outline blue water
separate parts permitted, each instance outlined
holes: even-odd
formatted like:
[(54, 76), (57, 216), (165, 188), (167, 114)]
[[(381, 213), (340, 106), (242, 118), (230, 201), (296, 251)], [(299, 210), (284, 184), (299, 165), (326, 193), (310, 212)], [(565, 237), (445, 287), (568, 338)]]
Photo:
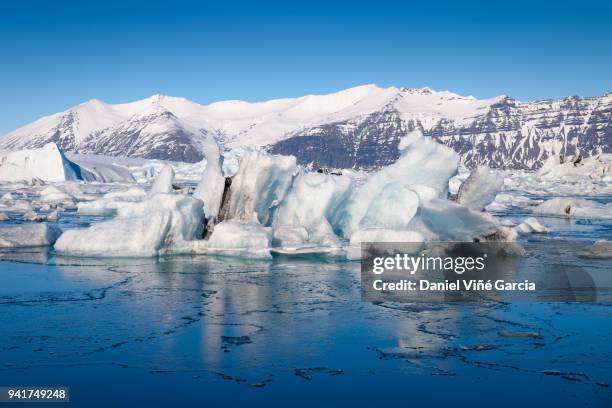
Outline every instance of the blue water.
[[(72, 406), (232, 406), (247, 405), (334, 406), (379, 404), (439, 406), (473, 405), (612, 406), (612, 308), (602, 303), (533, 302), (466, 304), (365, 303), (360, 300), (360, 264), (336, 261), (276, 259), (272, 261), (247, 261), (229, 258), (180, 256), (157, 259), (82, 259), (57, 257), (43, 249), (0, 252), (0, 386), (70, 386)], [(611, 222), (537, 217), (555, 231), (551, 236), (529, 236), (530, 241), (563, 239), (582, 243), (610, 237)], [(80, 219), (68, 211), (61, 221), (66, 225), (86, 224), (100, 219)], [(518, 219), (523, 215), (517, 211), (500, 216)]]

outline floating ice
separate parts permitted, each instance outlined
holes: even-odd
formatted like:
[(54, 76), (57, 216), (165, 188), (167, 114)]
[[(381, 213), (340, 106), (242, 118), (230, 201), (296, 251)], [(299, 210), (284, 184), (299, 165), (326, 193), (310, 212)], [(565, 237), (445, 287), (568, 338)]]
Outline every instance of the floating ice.
[(132, 187), (126, 190), (110, 192), (106, 194), (101, 198), (97, 200), (88, 202), (79, 202), (77, 206), (79, 214), (86, 215), (91, 215), (110, 216), (116, 214), (119, 208), (129, 205), (130, 203), (142, 201), (148, 194), (141, 188), (137, 187)]
[(530, 217), (525, 220), (514, 228), (519, 234), (524, 235), (534, 233), (548, 233), (551, 231), (547, 227), (543, 226), (536, 218)]
[(612, 241), (603, 240), (599, 240), (592, 245), (579, 252), (578, 256), (589, 258), (604, 259), (612, 259)]
[(232, 178), (229, 196), (226, 202), (220, 210), (219, 218), (223, 220), (234, 219), (244, 221), (250, 221), (257, 219), (262, 225), (267, 226), (272, 222), (271, 215), (274, 209), (285, 197), (288, 192), (297, 169), (295, 157), (289, 156), (269, 155), (259, 151), (251, 150), (243, 154), (240, 159), (240, 166), (236, 175)]
[(359, 230), (353, 233), (350, 240), (350, 244), (346, 250), (346, 257), (350, 260), (357, 260), (361, 258), (361, 242), (423, 242), (425, 239), (423, 235), (415, 231), (410, 231), (394, 230), (379, 228), (368, 228), (370, 229)]
[(55, 186), (51, 185), (41, 191), (39, 201), (44, 202), (74, 202), (75, 197), (61, 190)]
[(235, 220), (228, 220), (217, 224), (209, 241), (202, 241), (202, 243), (207, 243), (207, 252), (212, 253), (249, 257), (258, 257), (267, 258), (271, 257), (269, 249), (271, 245), (271, 229), (267, 228), (256, 222), (243, 222)]
[(502, 189), (504, 182), (504, 175), (498, 171), (490, 169), (486, 166), (478, 166), (471, 172), (469, 176), (459, 187), (457, 195), (457, 202), (467, 207), (477, 211), (481, 211), (489, 204), (494, 201), (497, 193)]
[[(349, 176), (341, 176), (318, 173), (302, 173), (294, 181), (290, 192), (279, 207), (274, 218), (275, 238), (279, 233), (281, 237), (293, 228), (299, 230), (303, 228), (306, 232), (305, 237), (301, 232), (297, 235), (291, 234), (292, 239), (285, 239), (281, 246), (296, 245), (298, 236), (303, 236), (302, 244), (308, 242), (312, 244), (322, 245), (325, 243), (339, 246), (340, 242), (333, 230), (330, 223), (340, 205), (347, 198), (353, 182)], [(280, 229), (280, 233), (275, 232)]]
[(583, 199), (559, 197), (548, 200), (540, 204), (533, 209), (533, 212), (537, 214), (552, 215), (579, 218), (608, 219), (612, 218), (612, 203), (606, 204), (601, 204), (595, 201)]
[(203, 152), (206, 159), (206, 166), (202, 175), (201, 180), (196, 189), (193, 196), (203, 201), (205, 214), (207, 218), (217, 219), (225, 186), (225, 178), (222, 171), (221, 159), (218, 146), (215, 141), (211, 139), (206, 141), (203, 145)]
[(11, 248), (26, 247), (47, 246), (52, 245), (60, 234), (61, 231), (56, 227), (45, 223), (25, 223), (16, 225), (0, 225), (0, 248)]
[[(54, 182), (70, 180), (83, 180), (88, 172), (66, 158), (61, 150), (54, 143), (50, 143), (41, 148), (24, 150), (6, 153), (0, 155), (0, 181), (25, 181), (33, 179), (39, 179), (50, 182)], [(91, 179), (95, 179), (95, 175), (91, 175)]]
[(24, 214), (23, 215), (23, 220), (33, 222), (39, 222), (46, 221), (47, 217), (43, 214), (39, 214), (34, 211), (29, 211)]
[[(448, 190), (449, 179), (457, 172), (459, 157), (453, 150), (423, 136), (421, 132), (415, 131), (406, 136), (400, 143), (401, 156), (398, 161), (374, 174), (361, 186), (353, 192), (341, 210), (334, 226), (345, 238), (349, 238), (356, 231), (363, 227), (362, 221), (367, 216), (370, 206), (381, 194), (389, 183), (395, 183), (396, 188), (403, 186), (409, 189), (415, 185), (426, 186), (436, 191), (438, 196), (445, 196)], [(376, 208), (389, 213), (388, 215), (378, 214), (377, 216), (391, 221), (395, 216), (399, 223), (405, 224), (406, 219), (413, 210), (413, 204), (405, 209), (405, 214), (397, 214), (397, 208), (374, 205), (372, 212)], [(413, 195), (406, 193), (402, 199), (410, 200)], [(385, 194), (391, 194), (391, 190), (387, 190)]]
[(561, 161), (560, 157), (556, 156), (552, 156), (547, 159), (542, 167), (539, 171), (539, 174), (547, 178), (559, 178), (567, 176), (584, 176), (594, 178), (600, 178), (612, 176), (612, 154), (602, 154), (585, 158), (573, 156), (565, 158)]
[(152, 185), (149, 192), (149, 196), (159, 193), (169, 194), (173, 192), (173, 187), (172, 185), (174, 177), (174, 171), (172, 167), (168, 165), (165, 165), (159, 174)]
[(146, 257), (158, 255), (162, 249), (183, 246), (186, 241), (194, 240), (200, 236), (203, 223), (203, 204), (200, 200), (187, 196), (161, 193), (157, 193), (141, 203), (130, 203), (118, 209), (117, 217), (111, 220), (99, 223), (84, 229), (77, 229), (65, 231), (55, 244), (55, 249), (59, 252), (77, 256), (122, 257)]

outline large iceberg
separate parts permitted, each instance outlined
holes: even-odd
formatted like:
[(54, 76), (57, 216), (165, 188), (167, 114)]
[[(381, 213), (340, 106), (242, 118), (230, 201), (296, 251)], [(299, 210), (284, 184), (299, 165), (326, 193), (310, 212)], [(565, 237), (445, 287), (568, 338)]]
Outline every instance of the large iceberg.
[(84, 161), (77, 163), (68, 159), (55, 143), (48, 143), (44, 147), (10, 152), (0, 153), (0, 181), (12, 182), (36, 180), (42, 180), (48, 182), (56, 182), (74, 180), (109, 182), (119, 181), (124, 182), (133, 182), (134, 180), (130, 173), (126, 170), (108, 163), (91, 163)]
[(80, 180), (84, 179), (83, 170), (76, 164), (68, 160), (55, 143), (50, 143), (41, 148), (24, 150), (5, 153), (0, 156), (0, 180), (12, 182), (39, 179), (50, 182), (54, 182), (70, 180)]

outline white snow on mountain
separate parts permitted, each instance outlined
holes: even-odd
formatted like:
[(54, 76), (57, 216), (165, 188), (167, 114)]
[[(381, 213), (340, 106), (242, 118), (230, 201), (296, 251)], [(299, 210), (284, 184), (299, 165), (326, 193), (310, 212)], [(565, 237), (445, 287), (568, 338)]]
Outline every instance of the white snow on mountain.
[(39, 119), (0, 138), (0, 149), (36, 148), (52, 141), (66, 152), (149, 158), (191, 162), (200, 161), (204, 156), (201, 146), (204, 139), (214, 137), (225, 151), (236, 147), (266, 146), (276, 153), (296, 155), (300, 164), (311, 162), (331, 167), (375, 167), (392, 163), (399, 157), (397, 142), (411, 130), (417, 129), (458, 151), (465, 162), (471, 165), (490, 162), (492, 166), (537, 167), (547, 156), (565, 151), (568, 155), (580, 147), (586, 154), (608, 152), (612, 111), (612, 98), (611, 94), (598, 98), (567, 98), (562, 101), (519, 102), (505, 96), (482, 99), (426, 88), (382, 88), (375, 85), (364, 85), (325, 95), (311, 95), (252, 103), (234, 100), (202, 105), (183, 98), (157, 95), (132, 103), (108, 104), (94, 99), (62, 112)]

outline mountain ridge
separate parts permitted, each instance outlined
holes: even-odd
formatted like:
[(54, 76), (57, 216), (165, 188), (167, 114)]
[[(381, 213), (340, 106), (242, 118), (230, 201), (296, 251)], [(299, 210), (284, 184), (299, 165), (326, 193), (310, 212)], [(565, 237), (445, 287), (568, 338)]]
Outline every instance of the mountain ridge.
[(203, 156), (200, 145), (203, 138), (213, 137), (226, 149), (249, 146), (262, 146), (274, 153), (294, 154), (301, 163), (312, 163), (318, 166), (372, 168), (392, 163), (398, 156), (397, 143), (406, 132), (416, 129), (457, 151), (466, 165), (489, 164), (494, 167), (537, 169), (550, 154), (574, 154), (579, 152), (585, 156), (612, 151), (612, 92), (599, 97), (582, 97), (572, 96), (559, 100), (549, 99), (527, 102), (518, 101), (506, 95), (485, 99), (463, 96), (447, 91), (435, 91), (430, 88), (384, 88), (368, 84), (325, 95), (309, 95), (258, 102), (231, 100), (202, 105), (185, 98), (159, 95), (128, 103), (110, 104), (93, 99), (62, 112), (47, 116), (0, 137), (0, 148), (12, 150), (39, 147), (53, 141), (63, 150), (78, 153), (117, 155), (193, 162), (201, 160)]

